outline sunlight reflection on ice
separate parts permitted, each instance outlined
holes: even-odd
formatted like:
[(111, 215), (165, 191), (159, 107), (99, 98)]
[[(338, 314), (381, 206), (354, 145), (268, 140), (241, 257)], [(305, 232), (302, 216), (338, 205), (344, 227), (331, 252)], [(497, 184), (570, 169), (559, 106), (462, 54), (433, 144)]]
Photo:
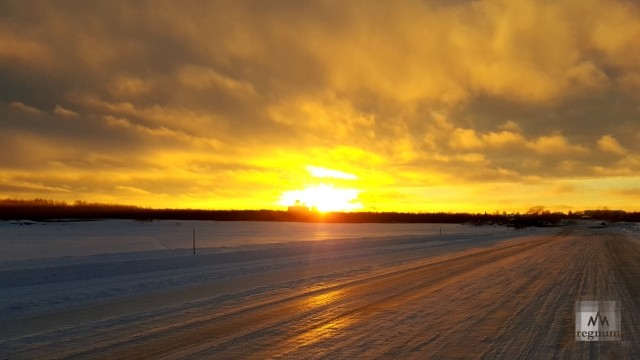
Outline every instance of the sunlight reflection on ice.
[(315, 318), (315, 325), (311, 326), (308, 330), (301, 334), (294, 341), (299, 346), (307, 346), (322, 341), (331, 337), (338, 331), (348, 326), (351, 322), (350, 316), (345, 317), (335, 318), (335, 308), (332, 304), (344, 297), (344, 290), (336, 290), (328, 292), (324, 292), (309, 298), (304, 304), (309, 308), (327, 307)]

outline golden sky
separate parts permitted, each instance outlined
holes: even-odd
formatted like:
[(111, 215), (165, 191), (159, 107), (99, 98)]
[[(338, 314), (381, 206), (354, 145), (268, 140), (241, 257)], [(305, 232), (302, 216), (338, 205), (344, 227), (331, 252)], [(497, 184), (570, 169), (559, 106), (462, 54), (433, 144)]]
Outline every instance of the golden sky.
[(297, 199), (324, 209), (395, 211), (525, 211), (536, 204), (563, 211), (605, 207), (640, 211), (640, 4), (631, 0), (519, 1), (411, 1), (273, 1), (6, 1), (0, 2), (0, 197), (95, 201), (157, 207), (229, 209), (282, 209)]

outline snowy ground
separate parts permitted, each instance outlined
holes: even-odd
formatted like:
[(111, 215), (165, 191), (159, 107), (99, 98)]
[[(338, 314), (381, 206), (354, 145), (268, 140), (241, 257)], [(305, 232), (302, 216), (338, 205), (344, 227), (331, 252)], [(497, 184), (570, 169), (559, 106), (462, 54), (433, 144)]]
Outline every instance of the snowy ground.
[(493, 233), (500, 229), (487, 226), (481, 227), (453, 224), (354, 224), (310, 223), (248, 222), (193, 221), (152, 221), (148, 222), (127, 220), (105, 220), (101, 221), (54, 222), (0, 221), (0, 262), (6, 261), (62, 257), (73, 257), (106, 254), (114, 254), (182, 249), (191, 249), (195, 229), (198, 249), (207, 249), (294, 242), (348, 239), (424, 236), (440, 234), (466, 234)]
[[(143, 223), (107, 221), (103, 222), (19, 225), (0, 223), (0, 358), (292, 358), (346, 357), (428, 358), (640, 358), (640, 236), (637, 224), (592, 228), (590, 222), (568, 227), (507, 232), (504, 228), (434, 225), (382, 226), (378, 224), (340, 225), (293, 224), (267, 229), (268, 223), (244, 224), (238, 235), (238, 223), (172, 222)], [(623, 342), (575, 342), (573, 308), (575, 300), (617, 300), (623, 303)], [(191, 251), (192, 229), (196, 227), (200, 246), (195, 257)]]

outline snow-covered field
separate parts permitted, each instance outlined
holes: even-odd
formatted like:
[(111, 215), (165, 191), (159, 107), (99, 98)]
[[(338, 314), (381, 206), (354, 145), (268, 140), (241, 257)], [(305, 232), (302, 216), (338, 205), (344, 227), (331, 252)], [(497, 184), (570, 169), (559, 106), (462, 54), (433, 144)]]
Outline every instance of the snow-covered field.
[[(4, 289), (1, 296), (0, 319), (11, 320), (94, 303), (107, 303), (120, 299), (195, 284), (207, 283), (239, 274), (262, 273), (270, 270), (298, 266), (302, 257), (323, 255), (318, 261), (327, 262), (337, 258), (365, 257), (372, 253), (397, 251), (395, 247), (406, 247), (416, 243), (429, 246), (441, 244), (446, 238), (453, 243), (462, 235), (506, 233), (506, 228), (500, 228), (445, 224), (333, 224), (191, 221), (163, 221), (143, 222), (127, 220), (105, 220), (73, 222), (0, 222), (0, 289)], [(196, 256), (193, 255), (193, 234), (196, 230)]]
[(196, 230), (196, 244), (198, 248), (205, 249), (306, 241), (392, 237), (423, 236), (441, 234), (467, 234), (492, 233), (497, 230), (493, 228), (453, 224), (341, 224), (307, 223), (253, 222), (185, 221), (155, 221), (147, 222), (128, 220), (104, 220), (100, 221), (58, 222), (0, 221), (0, 261), (18, 260), (133, 252), (145, 252), (158, 250), (191, 249), (193, 244), (193, 230)]
[[(493, 358), (606, 356), (639, 358), (640, 314), (640, 233), (635, 223), (591, 229), (589, 222), (569, 227), (509, 231), (502, 227), (426, 224), (330, 224), (176, 221), (143, 222), (112, 220), (105, 221), (20, 224), (0, 222), (0, 358), (213, 358), (388, 357)], [(588, 344), (573, 341), (573, 302), (604, 297), (623, 301), (625, 342)], [(192, 254), (193, 228), (196, 232), (197, 255)]]

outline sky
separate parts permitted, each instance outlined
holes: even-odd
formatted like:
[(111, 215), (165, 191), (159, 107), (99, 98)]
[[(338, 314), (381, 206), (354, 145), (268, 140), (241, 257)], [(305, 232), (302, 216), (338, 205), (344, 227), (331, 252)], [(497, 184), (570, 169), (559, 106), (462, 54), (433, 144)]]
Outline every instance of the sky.
[(365, 1), (281, 1), (277, 0), (183, 1), (4, 1), (0, 3), (0, 198), (76, 200), (167, 208), (242, 209), (284, 209), (298, 200), (322, 210), (485, 212), (522, 212), (536, 205), (562, 212), (604, 208), (640, 211), (640, 2), (627, 0)]

